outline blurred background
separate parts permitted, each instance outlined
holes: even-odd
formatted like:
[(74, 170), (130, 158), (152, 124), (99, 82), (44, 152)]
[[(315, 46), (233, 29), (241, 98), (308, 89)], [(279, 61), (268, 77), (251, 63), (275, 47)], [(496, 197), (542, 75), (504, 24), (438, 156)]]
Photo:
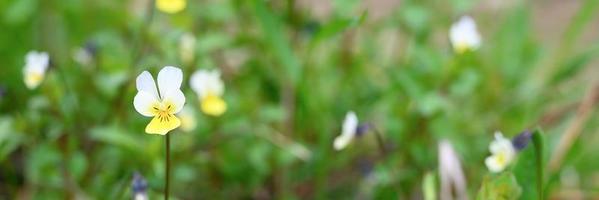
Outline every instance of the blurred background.
[[(151, 0), (7, 0), (0, 3), (0, 199), (131, 199), (133, 174), (137, 172), (147, 180), (147, 192), (151, 200), (161, 198), (164, 185), (164, 136), (145, 134), (144, 129), (150, 120), (134, 110), (135, 77), (145, 69), (156, 75), (163, 66), (174, 65), (184, 70), (183, 91), (196, 128), (171, 131), (172, 163), (171, 196), (180, 199), (424, 199), (425, 174), (438, 174), (438, 141), (445, 140), (452, 144), (462, 163), (468, 196), (474, 199), (488, 170), (484, 163), (494, 131), (500, 130), (509, 138), (527, 129), (543, 128), (545, 138), (545, 194), (548, 199), (590, 199), (599, 197), (599, 121), (596, 105), (599, 95), (599, 1), (521, 0), (325, 0), (188, 0), (185, 9), (174, 14), (158, 11)], [(189, 75), (198, 69), (220, 69), (226, 88), (224, 97), (229, 109), (220, 117), (204, 115), (199, 108), (198, 99), (189, 86)], [(462, 54), (454, 53), (448, 38), (449, 27), (463, 15), (472, 16), (482, 37), (481, 48)], [(373, 130), (363, 134), (341, 151), (333, 150), (333, 139), (340, 134), (345, 113), (351, 110), (356, 112), (360, 122), (368, 123), (379, 131), (388, 154), (381, 154)], [(25, 55), (32, 50), (49, 52), (51, 63), (39, 88), (29, 90), (22, 81)], [(191, 59), (181, 57), (181, 37), (186, 34), (195, 37)], [(532, 186), (518, 174), (535, 173), (530, 169), (516, 173), (525, 199)]]

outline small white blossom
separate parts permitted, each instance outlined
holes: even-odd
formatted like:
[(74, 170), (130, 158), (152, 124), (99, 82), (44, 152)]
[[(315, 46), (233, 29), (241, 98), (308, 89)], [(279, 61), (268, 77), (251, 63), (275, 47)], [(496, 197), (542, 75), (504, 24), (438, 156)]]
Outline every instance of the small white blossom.
[(214, 116), (220, 116), (225, 112), (227, 107), (226, 102), (221, 98), (224, 93), (224, 84), (220, 77), (220, 71), (216, 70), (208, 71), (210, 70), (199, 70), (191, 75), (190, 82), (191, 88), (195, 91), (199, 98), (200, 102), (201, 110), (206, 114)]
[(356, 135), (357, 130), (358, 126), (358, 119), (355, 113), (356, 112), (351, 111), (346, 114), (342, 127), (342, 131), (341, 135), (337, 136), (334, 141), (333, 145), (335, 150), (340, 150), (347, 146), (353, 139)]
[(449, 34), (450, 41), (453, 47), (455, 52), (462, 53), (468, 50), (474, 50), (478, 49), (481, 44), (481, 37), (477, 29), (475, 21), (469, 16), (462, 16), (460, 20), (452, 25)]
[(39, 85), (43, 80), (45, 76), (46, 71), (49, 65), (49, 57), (48, 53), (44, 52), (31, 51), (27, 53), (25, 60), (26, 63), (23, 69), (24, 81), (26, 86), (30, 89), (34, 89), (39, 86)]
[(496, 130), (495, 135), (495, 140), (491, 143), (489, 148), (492, 155), (486, 158), (485, 163), (488, 168), (491, 172), (496, 173), (503, 171), (513, 160), (516, 154), (516, 151), (512, 144), (510, 140), (503, 137), (502, 133)]

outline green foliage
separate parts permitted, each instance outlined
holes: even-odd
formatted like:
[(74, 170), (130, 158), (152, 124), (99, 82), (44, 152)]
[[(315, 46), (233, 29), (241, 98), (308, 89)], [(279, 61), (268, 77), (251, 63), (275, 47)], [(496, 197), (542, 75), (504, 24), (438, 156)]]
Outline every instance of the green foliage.
[(476, 198), (478, 200), (515, 200), (519, 198), (522, 192), (522, 188), (521, 188), (516, 180), (515, 176), (510, 172), (503, 172), (499, 174), (494, 174), (488, 175), (484, 178), (480, 189)]
[[(355, 0), (315, 1), (326, 5), (306, 6), (304, 0), (277, 1), (251, 0), (187, 1), (188, 7), (178, 14), (162, 13), (143, 0), (9, 0), (0, 2), (0, 199), (129, 199), (132, 173), (139, 172), (147, 179), (150, 200), (162, 194), (164, 185), (164, 137), (143, 133), (149, 119), (138, 114), (133, 107), (136, 76), (146, 69), (155, 75), (165, 65), (179, 66), (184, 72), (183, 89), (187, 105), (196, 116), (197, 128), (189, 132), (179, 129), (172, 132), (172, 196), (181, 199), (385, 199), (438, 198), (438, 184), (430, 170), (438, 168), (436, 144), (442, 139), (450, 141), (462, 161), (469, 196), (483, 199), (532, 199), (557, 196), (562, 190), (561, 172), (544, 172), (545, 162), (574, 115), (575, 109), (597, 71), (594, 63), (599, 52), (599, 38), (588, 31), (594, 28), (599, 5), (597, 0), (582, 0), (571, 21), (550, 27), (568, 27), (555, 38), (544, 39), (546, 32), (538, 28), (552, 16), (537, 16), (538, 2), (506, 1), (495, 6), (483, 1), (457, 0), (406, 0), (397, 5), (377, 5)], [(531, 145), (522, 151), (511, 172), (489, 175), (484, 163), (492, 133), (497, 129), (510, 136), (527, 128), (542, 126), (548, 133), (535, 132)], [(581, 130), (583, 139), (575, 142), (563, 165), (579, 171), (579, 190), (585, 193), (599, 188), (591, 175), (596, 173), (594, 154), (599, 138), (590, 135), (599, 129), (596, 111)], [(189, 87), (190, 74), (199, 69), (220, 69), (226, 88), (224, 98), (228, 107), (224, 115), (216, 118), (200, 112), (198, 96)], [(474, 51), (454, 53), (447, 35), (452, 23), (464, 14), (472, 14), (482, 38), (482, 46)], [(360, 122), (370, 124), (381, 132), (385, 144), (380, 146), (371, 132), (357, 138), (345, 149), (335, 152), (331, 143), (341, 131), (344, 116), (350, 109), (356, 112)], [(24, 56), (32, 50), (49, 52), (52, 63), (41, 86), (30, 91), (23, 83)], [(194, 59), (189, 62), (181, 60), (179, 41), (184, 32), (195, 36)], [(87, 44), (93, 44), (96, 50), (91, 62), (86, 64), (74, 60), (76, 51)], [(388, 155), (380, 155), (379, 146), (388, 147)], [(320, 8), (331, 8), (323, 16), (317, 12)]]

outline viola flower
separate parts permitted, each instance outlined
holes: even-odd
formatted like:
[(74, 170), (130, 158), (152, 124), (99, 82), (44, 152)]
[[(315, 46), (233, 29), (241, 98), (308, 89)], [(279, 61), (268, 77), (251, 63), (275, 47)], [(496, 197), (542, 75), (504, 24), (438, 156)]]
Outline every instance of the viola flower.
[(181, 36), (181, 37), (179, 41), (179, 52), (181, 59), (183, 62), (188, 64), (192, 62), (194, 58), (195, 48), (196, 38), (190, 33), (186, 33)]
[(142, 72), (136, 79), (136, 85), (138, 92), (134, 98), (134, 106), (137, 112), (144, 116), (153, 118), (145, 129), (146, 133), (164, 135), (181, 125), (181, 120), (174, 115), (181, 111), (185, 102), (185, 97), (180, 88), (182, 81), (182, 71), (178, 68), (170, 66), (167, 66), (160, 70), (157, 79), (158, 88), (157, 87), (151, 74), (146, 71)]
[(199, 98), (201, 109), (206, 114), (214, 116), (220, 116), (225, 112), (227, 107), (226, 102), (222, 98), (224, 91), (224, 84), (220, 77), (220, 72), (217, 70), (208, 71), (210, 70), (199, 70), (191, 75), (190, 82), (191, 88), (195, 91)]
[(40, 85), (43, 80), (45, 76), (46, 71), (49, 65), (49, 57), (48, 53), (44, 52), (31, 51), (27, 53), (25, 60), (26, 63), (23, 69), (24, 80), (26, 87), (30, 89), (34, 89)]
[(346, 147), (353, 139), (356, 135), (358, 128), (358, 119), (354, 111), (350, 111), (346, 114), (342, 127), (342, 131), (341, 135), (337, 136), (334, 141), (333, 146), (335, 150), (340, 150)]
[(460, 20), (452, 25), (449, 34), (450, 41), (453, 47), (455, 52), (459, 53), (463, 53), (469, 50), (474, 50), (478, 49), (481, 44), (481, 37), (478, 32), (476, 26), (475, 21), (469, 16), (462, 16)]
[(509, 139), (504, 138), (501, 132), (497, 131), (495, 134), (495, 139), (490, 145), (490, 151), (492, 155), (486, 158), (485, 163), (488, 168), (491, 172), (496, 173), (503, 171), (513, 160), (516, 154), (516, 150)]
[(166, 13), (173, 14), (179, 12), (184, 9), (185, 9), (186, 5), (186, 0), (156, 0), (156, 6), (158, 9), (159, 10)]
[(193, 110), (189, 107), (188, 106), (184, 106), (183, 110), (180, 112), (179, 116), (181, 120), (181, 129), (186, 132), (189, 132), (194, 131), (197, 125), (195, 114)]

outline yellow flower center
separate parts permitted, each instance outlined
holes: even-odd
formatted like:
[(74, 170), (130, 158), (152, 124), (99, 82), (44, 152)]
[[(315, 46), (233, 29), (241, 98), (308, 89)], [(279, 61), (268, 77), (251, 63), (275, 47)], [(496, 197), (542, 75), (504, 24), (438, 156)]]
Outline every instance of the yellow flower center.
[(459, 42), (454, 45), (454, 47), (455, 51), (459, 54), (460, 54), (464, 53), (470, 49), (470, 46), (465, 42)]
[(173, 103), (169, 102), (163, 102), (161, 103), (157, 102), (151, 107), (154, 117), (151, 121), (146, 127), (146, 132), (153, 134), (159, 134), (163, 135), (176, 128), (180, 126), (181, 122), (179, 118), (174, 115), (175, 108)]
[(209, 94), (202, 98), (201, 101), (201, 108), (203, 112), (209, 115), (215, 116), (219, 116), (223, 114), (226, 110), (227, 106), (223, 99), (219, 96), (214, 94)]

